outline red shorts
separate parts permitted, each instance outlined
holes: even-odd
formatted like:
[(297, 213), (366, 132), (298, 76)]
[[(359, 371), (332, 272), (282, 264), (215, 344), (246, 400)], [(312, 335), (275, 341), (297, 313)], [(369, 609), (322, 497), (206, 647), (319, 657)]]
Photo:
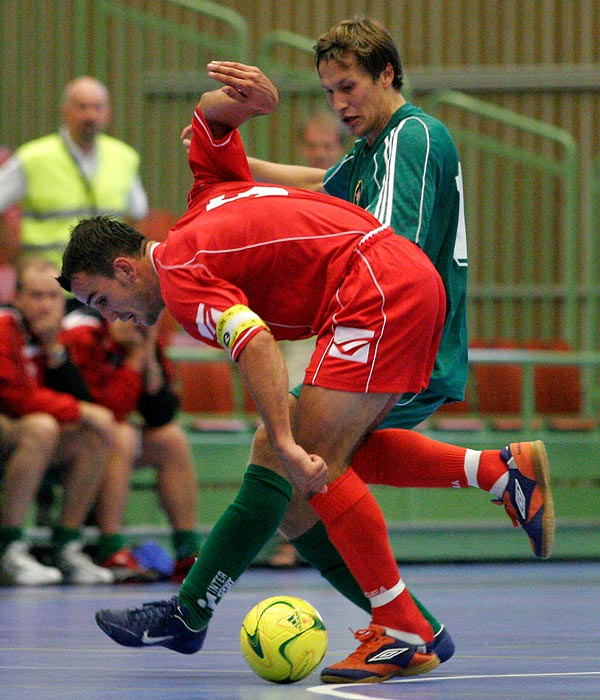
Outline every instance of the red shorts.
[(316, 347), (306, 372), (304, 383), (331, 389), (363, 393), (418, 393), (428, 386), (443, 328), (446, 307), (444, 287), (440, 277), (428, 257), (412, 242), (386, 229), (363, 242), (354, 254), (344, 280), (338, 289), (329, 309), (329, 316), (318, 333)]

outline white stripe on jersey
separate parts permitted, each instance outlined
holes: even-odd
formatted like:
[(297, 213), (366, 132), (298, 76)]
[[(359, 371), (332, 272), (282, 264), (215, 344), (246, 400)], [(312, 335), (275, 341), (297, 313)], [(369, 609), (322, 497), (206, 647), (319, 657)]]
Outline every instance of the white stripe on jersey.
[(259, 248), (284, 243), (306, 240), (332, 238), (348, 236), (358, 236), (362, 237), (371, 233), (371, 231), (353, 230), (328, 234), (324, 234), (316, 236), (312, 235), (289, 237), (283, 237), (271, 240), (258, 242), (232, 248), (214, 249), (201, 249), (196, 252), (192, 258), (186, 261), (172, 265), (166, 265), (161, 261), (157, 261), (164, 270), (178, 269), (193, 265), (202, 266), (202, 263), (195, 262), (198, 255), (225, 255), (237, 252)]
[(419, 222), (415, 237), (415, 241), (418, 245), (423, 216), (423, 209), (426, 181), (426, 174), (429, 161), (430, 147), (430, 135), (426, 124), (420, 118), (412, 116), (402, 120), (390, 133), (386, 138), (384, 152), (385, 174), (373, 214), (384, 224), (391, 225), (394, 202), (394, 191), (396, 156), (400, 132), (409, 120), (416, 121), (422, 125), (425, 131), (427, 146), (422, 173), (422, 181), (419, 208)]

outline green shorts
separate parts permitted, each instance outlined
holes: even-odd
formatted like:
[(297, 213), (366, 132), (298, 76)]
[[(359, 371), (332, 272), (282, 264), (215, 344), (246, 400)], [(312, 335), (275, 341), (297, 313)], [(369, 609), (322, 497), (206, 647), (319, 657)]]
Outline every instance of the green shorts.
[[(427, 389), (416, 395), (407, 395), (401, 399), (401, 401), (393, 407), (376, 429), (393, 428), (412, 429), (427, 419), (443, 404), (450, 400), (445, 396)], [(298, 398), (302, 385), (298, 385), (292, 389), (290, 393)]]

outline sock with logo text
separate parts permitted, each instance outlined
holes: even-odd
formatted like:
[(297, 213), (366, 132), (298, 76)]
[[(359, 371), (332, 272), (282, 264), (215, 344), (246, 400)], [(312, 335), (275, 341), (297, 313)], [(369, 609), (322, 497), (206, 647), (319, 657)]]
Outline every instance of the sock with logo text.
[(207, 625), (217, 604), (237, 579), (249, 566), (263, 547), (275, 533), (282, 519), (291, 498), (292, 488), (288, 481), (270, 470), (258, 465), (251, 464), (247, 468), (242, 485), (235, 499), (228, 507), (213, 528), (203, 545), (199, 556), (189, 572), (178, 593), (179, 600), (187, 606), (190, 614), (186, 621), (191, 628), (199, 630)]
[(324, 523), (329, 538), (341, 555), (361, 588), (370, 601), (373, 622), (399, 633), (399, 637), (410, 643), (419, 644), (433, 640), (433, 628), (420, 612), (401, 578), (388, 538), (386, 524), (380, 507), (366, 485), (352, 469), (348, 470), (329, 485), (326, 493), (314, 495), (309, 502)]

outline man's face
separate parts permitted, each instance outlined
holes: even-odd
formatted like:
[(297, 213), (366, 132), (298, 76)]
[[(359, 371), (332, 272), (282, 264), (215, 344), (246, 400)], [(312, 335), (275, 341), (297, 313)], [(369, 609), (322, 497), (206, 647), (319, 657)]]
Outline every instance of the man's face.
[(59, 271), (52, 274), (48, 269), (40, 270), (35, 268), (25, 269), (22, 276), (20, 288), (17, 292), (15, 298), (15, 307), (20, 311), (33, 333), (40, 332), (50, 327), (59, 327), (65, 312), (65, 295), (55, 278)]
[(331, 167), (339, 161), (345, 152), (335, 122), (331, 123), (319, 122), (314, 123), (308, 122), (305, 128), (301, 145), (302, 156), (308, 166), (319, 168), (326, 169)]
[(110, 118), (110, 109), (108, 95), (103, 87), (92, 81), (83, 80), (73, 88), (62, 109), (63, 119), (71, 137), (76, 143), (83, 147), (92, 143), (97, 135), (106, 129)]
[(71, 281), (71, 291), (79, 301), (95, 309), (110, 323), (119, 320), (126, 322), (131, 320), (134, 324), (149, 326), (155, 324), (164, 306), (160, 296), (156, 297), (152, 289), (137, 276), (133, 274), (128, 274), (119, 269), (115, 271), (115, 278), (110, 278), (99, 275), (93, 275), (83, 272), (77, 273)]
[(321, 62), (318, 68), (321, 85), (325, 91), (328, 101), (338, 117), (348, 128), (354, 137), (365, 137), (371, 144), (387, 123), (391, 115), (388, 100), (389, 79), (382, 73), (376, 81), (359, 65), (353, 52), (348, 52), (343, 56), (343, 61), (331, 60)]

